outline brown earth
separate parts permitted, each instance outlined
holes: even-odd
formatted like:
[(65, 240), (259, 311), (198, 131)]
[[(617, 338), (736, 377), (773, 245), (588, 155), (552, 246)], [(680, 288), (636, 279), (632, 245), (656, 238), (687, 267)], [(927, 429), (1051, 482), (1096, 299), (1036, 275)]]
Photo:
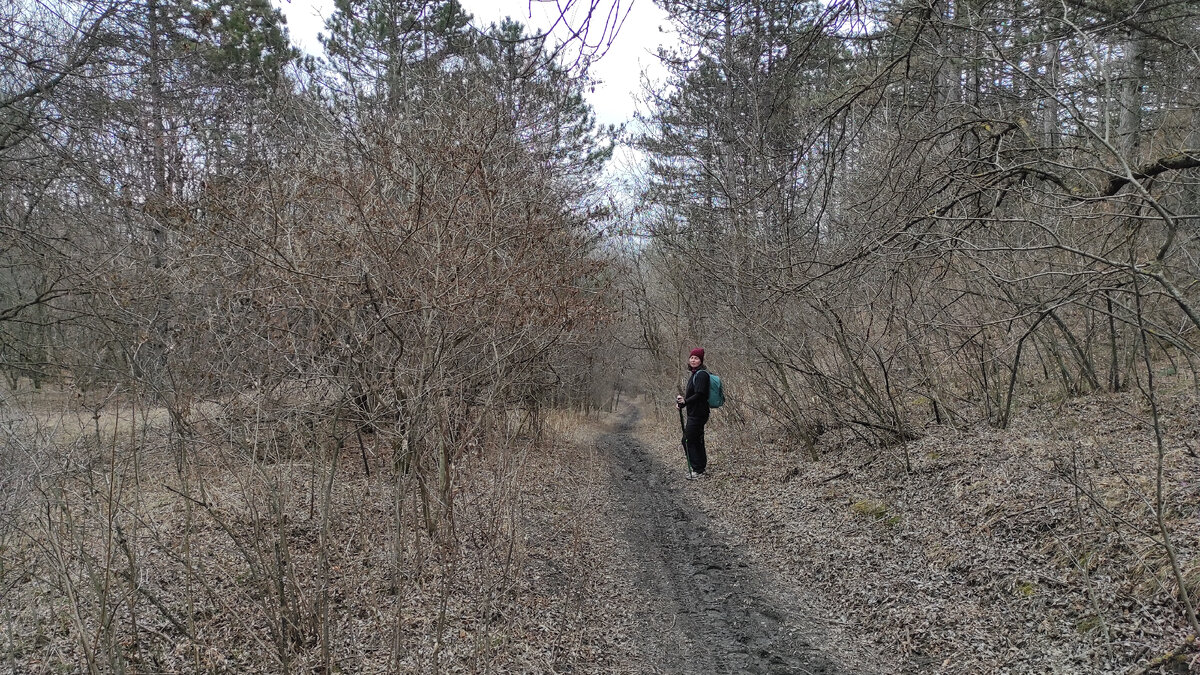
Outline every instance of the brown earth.
[(816, 617), (819, 613), (795, 584), (778, 584), (770, 570), (745, 552), (722, 524), (719, 510), (710, 515), (703, 503), (707, 479), (684, 482), (682, 456), (665, 457), (633, 439), (630, 432), (639, 417), (636, 409), (626, 411), (613, 431), (600, 437), (597, 444), (607, 455), (610, 477), (608, 496), (613, 505), (611, 522), (618, 525), (622, 545), (615, 572), (632, 584), (625, 606), (637, 609), (633, 631), (637, 648), (634, 661), (624, 666), (631, 673), (696, 673), (824, 674), (858, 672), (860, 668), (844, 662), (847, 654), (833, 652)]

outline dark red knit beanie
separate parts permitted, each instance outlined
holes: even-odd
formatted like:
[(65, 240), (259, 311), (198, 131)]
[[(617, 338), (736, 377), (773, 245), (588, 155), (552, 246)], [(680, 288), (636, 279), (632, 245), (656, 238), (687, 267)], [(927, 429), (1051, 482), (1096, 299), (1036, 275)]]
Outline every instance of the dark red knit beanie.
[(691, 351), (689, 356), (696, 356), (700, 358), (703, 363), (705, 351), (703, 348), (696, 348)]

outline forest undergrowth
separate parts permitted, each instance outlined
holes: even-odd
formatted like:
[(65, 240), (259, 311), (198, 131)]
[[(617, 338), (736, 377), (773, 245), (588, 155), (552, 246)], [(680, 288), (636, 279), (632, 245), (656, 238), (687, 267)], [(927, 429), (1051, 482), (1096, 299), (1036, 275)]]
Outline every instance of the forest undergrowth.
[(364, 435), (362, 447), (347, 446), (327, 464), (308, 452), (270, 462), (224, 453), (178, 455), (167, 440), (165, 417), (152, 410), (136, 426), (105, 414), (94, 418), (63, 393), (39, 393), (37, 397), (7, 397), (3, 430), (9, 453), (0, 534), (1, 670), (14, 673), (107, 672), (249, 673), (254, 672), (558, 672), (575, 669), (597, 672), (622, 653), (610, 624), (593, 619), (611, 612), (589, 571), (606, 555), (589, 522), (596, 493), (579, 487), (596, 483), (595, 449), (579, 441), (599, 419), (564, 413), (549, 414), (542, 434), (523, 434), (507, 449), (483, 448), (461, 454), (455, 469), (453, 523), (427, 524), (418, 505), (422, 485), (392, 471), (386, 451)]

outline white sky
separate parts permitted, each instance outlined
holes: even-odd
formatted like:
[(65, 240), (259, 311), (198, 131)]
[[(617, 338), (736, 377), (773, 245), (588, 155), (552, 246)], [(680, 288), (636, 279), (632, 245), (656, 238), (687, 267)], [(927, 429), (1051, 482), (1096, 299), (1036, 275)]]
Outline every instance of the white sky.
[[(616, 4), (616, 13), (629, 12), (614, 41), (603, 57), (593, 65), (591, 74), (599, 81), (594, 90), (586, 95), (601, 124), (619, 124), (630, 121), (636, 108), (643, 73), (648, 73), (653, 81), (662, 82), (663, 72), (654, 55), (660, 44), (675, 44), (666, 14), (650, 0), (575, 0), (578, 6), (599, 5), (599, 15), (593, 17), (589, 42), (600, 41), (605, 17)], [(481, 28), (508, 15), (533, 29), (544, 30), (550, 27), (558, 16), (555, 1), (519, 0), (459, 0), (465, 10), (473, 15), (476, 26)], [(323, 17), (332, 11), (332, 0), (272, 0), (286, 15), (292, 40), (304, 50), (320, 56), (321, 48), (316, 36), (323, 28)], [(568, 0), (557, 0), (557, 4), (566, 4)]]

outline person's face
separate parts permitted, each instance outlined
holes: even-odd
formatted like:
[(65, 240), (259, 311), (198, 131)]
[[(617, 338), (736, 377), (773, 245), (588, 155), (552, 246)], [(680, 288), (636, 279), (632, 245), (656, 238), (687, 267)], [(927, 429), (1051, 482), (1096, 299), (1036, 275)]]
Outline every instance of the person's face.
[(688, 359), (688, 363), (691, 368), (696, 368), (700, 366), (702, 362), (701, 358), (695, 355), (691, 355)]

